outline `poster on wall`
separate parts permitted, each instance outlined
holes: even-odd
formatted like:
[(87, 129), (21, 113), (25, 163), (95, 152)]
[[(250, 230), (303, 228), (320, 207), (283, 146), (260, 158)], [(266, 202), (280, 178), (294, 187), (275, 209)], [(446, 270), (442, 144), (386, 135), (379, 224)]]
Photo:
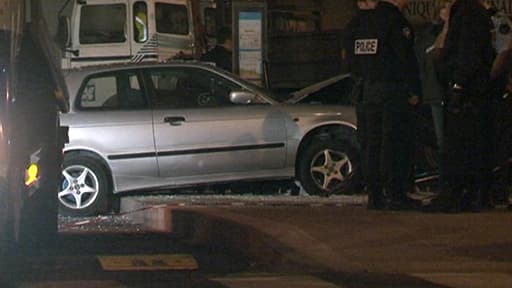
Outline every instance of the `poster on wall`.
[(239, 75), (244, 79), (254, 82), (258, 84), (261, 83), (262, 75), (262, 69), (263, 43), (262, 39), (263, 35), (263, 13), (260, 11), (240, 11), (238, 18), (238, 43), (239, 53), (238, 57), (239, 67)]

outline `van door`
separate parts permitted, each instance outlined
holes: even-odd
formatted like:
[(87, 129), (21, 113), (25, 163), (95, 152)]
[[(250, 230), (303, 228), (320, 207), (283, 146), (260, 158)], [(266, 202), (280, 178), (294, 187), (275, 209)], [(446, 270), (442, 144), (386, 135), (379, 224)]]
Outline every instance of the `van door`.
[(150, 23), (150, 30), (152, 33), (149, 39), (156, 39), (158, 48), (159, 60), (166, 60), (170, 58), (193, 58), (194, 43), (193, 26), (191, 6), (188, 0), (161, 0), (156, 2), (148, 9), (154, 13), (154, 23)]
[(71, 63), (71, 67), (127, 61), (129, 61), (131, 52), (130, 47), (130, 32), (128, 28), (129, 11), (128, 6), (128, 0), (90, 0), (86, 1), (76, 1), (76, 5), (73, 12), (74, 16), (72, 26), (74, 27), (72, 35), (72, 40), (73, 46), (70, 53)]

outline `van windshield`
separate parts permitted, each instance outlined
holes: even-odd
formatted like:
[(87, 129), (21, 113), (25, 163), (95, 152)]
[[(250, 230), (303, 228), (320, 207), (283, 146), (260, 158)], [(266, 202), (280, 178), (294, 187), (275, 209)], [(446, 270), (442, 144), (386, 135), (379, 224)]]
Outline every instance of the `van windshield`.
[(156, 11), (156, 29), (158, 33), (162, 33), (183, 35), (187, 35), (189, 32), (189, 28), (188, 13), (187, 6), (183, 5), (173, 4), (156, 3), (155, 7)]

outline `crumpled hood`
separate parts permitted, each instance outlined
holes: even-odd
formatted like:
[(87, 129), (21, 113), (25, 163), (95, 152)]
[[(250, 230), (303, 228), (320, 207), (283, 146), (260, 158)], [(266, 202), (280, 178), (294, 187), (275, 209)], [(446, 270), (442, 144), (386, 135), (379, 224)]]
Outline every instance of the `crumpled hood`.
[(351, 74), (345, 73), (346, 74), (341, 74), (316, 83), (301, 89), (294, 92), (290, 93), (290, 97), (284, 102), (286, 103), (297, 103), (312, 93), (314, 93), (325, 87), (333, 84), (345, 78), (347, 78), (351, 77)]

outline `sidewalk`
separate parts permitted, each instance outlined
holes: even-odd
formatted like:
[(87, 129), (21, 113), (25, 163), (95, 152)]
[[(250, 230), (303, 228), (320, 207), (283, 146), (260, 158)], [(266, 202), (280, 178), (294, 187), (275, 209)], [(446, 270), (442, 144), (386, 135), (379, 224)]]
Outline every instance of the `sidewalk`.
[[(367, 211), (362, 200), (356, 196), (345, 200), (307, 205), (280, 205), (278, 200), (272, 205), (259, 206), (255, 201), (226, 201), (225, 205), (213, 206), (172, 202), (155, 204), (148, 200), (137, 200), (124, 204), (125, 209), (140, 210), (131, 215), (136, 222), (145, 219), (160, 220), (154, 229), (170, 230), (178, 236), (190, 242), (226, 245), (257, 260), (285, 267), (299, 267), (317, 271), (325, 271), (349, 273), (370, 273), (405, 274), (450, 287), (510, 287), (512, 280), (512, 214), (503, 208), (481, 213), (443, 214), (429, 214), (418, 212)], [(157, 205), (149, 209), (139, 209), (152, 206)]]

